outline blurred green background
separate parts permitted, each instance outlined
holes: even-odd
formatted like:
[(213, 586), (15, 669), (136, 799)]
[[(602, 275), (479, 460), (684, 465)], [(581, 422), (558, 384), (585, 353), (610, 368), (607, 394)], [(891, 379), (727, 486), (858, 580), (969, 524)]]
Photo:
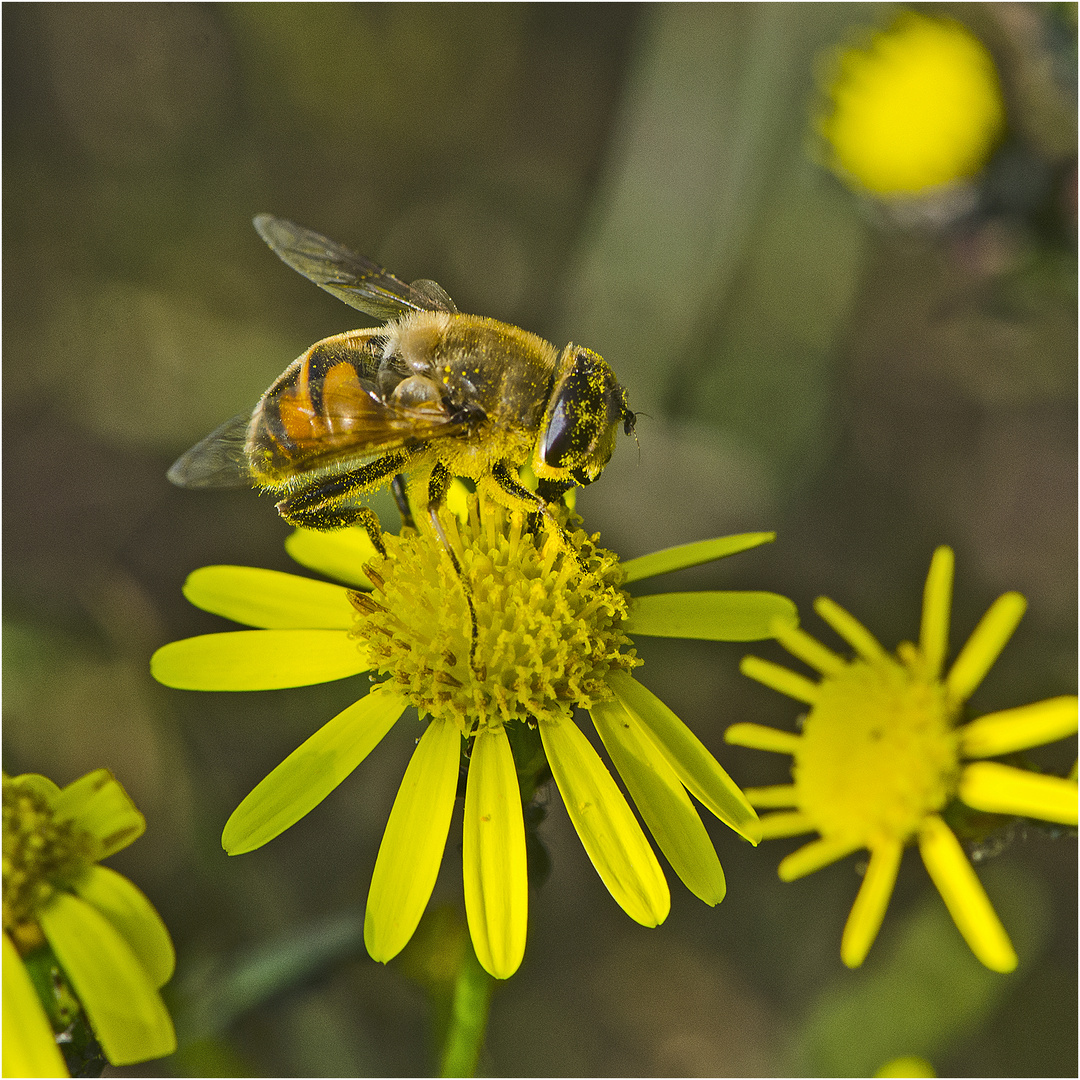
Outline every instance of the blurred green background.
[[(372, 256), (405, 278), (435, 277), (462, 308), (595, 348), (613, 365), (642, 418), (601, 479), (578, 500), (588, 525), (624, 557), (725, 532), (777, 528), (775, 545), (670, 578), (657, 588), (769, 588), (794, 597), (811, 632), (822, 630), (809, 605), (822, 592), (848, 607), (890, 646), (916, 633), (923, 578), (936, 543), (958, 551), (954, 641), (962, 640), (994, 597), (1015, 587), (1029, 598), (1029, 615), (971, 704), (982, 712), (1076, 690), (1076, 5), (934, 5), (968, 24), (994, 52), (1007, 99), (1010, 135), (980, 179), (976, 211), (948, 227), (901, 227), (820, 168), (810, 133), (823, 52), (897, 11), (881, 5), (160, 5), (4, 4), (4, 759), (7, 772), (40, 771), (62, 784), (105, 764), (148, 816), (148, 834), (114, 862), (148, 892), (173, 931), (181, 964), (169, 992), (185, 1047), (176, 1058), (127, 1070), (131, 1075), (413, 1075), (434, 1067), (426, 993), (397, 965), (375, 965), (357, 942), (358, 921), (383, 826), (418, 729), (403, 723), (319, 809), (261, 851), (230, 860), (219, 848), (220, 827), (245, 793), (304, 738), (362, 692), (363, 680), (261, 695), (185, 694), (152, 683), (147, 659), (161, 643), (228, 625), (185, 604), (179, 587), (196, 566), (230, 562), (294, 570), (281, 547), (288, 528), (255, 494), (180, 492), (164, 480), (170, 461), (223, 420), (246, 407), (312, 341), (357, 325), (357, 314), (283, 267), (250, 228), (257, 211), (290, 217)], [(908, 853), (881, 937), (859, 973), (840, 965), (839, 934), (858, 885), (855, 858), (786, 886), (774, 869), (796, 840), (750, 849), (721, 827), (713, 830), (730, 885), (726, 901), (708, 910), (674, 881), (672, 915), (657, 931), (634, 925), (605, 894), (552, 790), (541, 830), (554, 870), (531, 901), (529, 950), (520, 973), (497, 990), (482, 1068), (488, 1075), (866, 1075), (896, 1054), (923, 1054), (943, 1076), (1076, 1075), (1076, 839), (1020, 824), (978, 852), (980, 873), (1022, 957), (1015, 975), (993, 975), (969, 956), (914, 853)], [(642, 679), (685, 718), (741, 784), (784, 782), (787, 759), (723, 746), (723, 728), (739, 719), (792, 726), (798, 706), (737, 675), (740, 646), (644, 640)], [(460, 854), (453, 829), (434, 903), (460, 903)], [(1065, 772), (1077, 751), (1064, 743), (1030, 755), (1038, 766)]]

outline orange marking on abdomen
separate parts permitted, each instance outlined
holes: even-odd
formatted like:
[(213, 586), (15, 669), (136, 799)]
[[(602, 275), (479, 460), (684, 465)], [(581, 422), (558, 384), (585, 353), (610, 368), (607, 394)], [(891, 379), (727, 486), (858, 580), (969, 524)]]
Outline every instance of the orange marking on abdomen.
[(344, 361), (330, 368), (326, 373), (322, 386), (323, 421), (326, 432), (333, 434), (344, 434), (352, 431), (360, 419), (371, 411), (371, 403), (352, 363)]
[[(281, 425), (288, 443), (302, 443), (316, 440), (325, 433), (326, 425), (315, 413), (305, 376), (297, 384), (280, 395), (276, 404)], [(286, 445), (280, 448), (288, 454), (290, 448)]]

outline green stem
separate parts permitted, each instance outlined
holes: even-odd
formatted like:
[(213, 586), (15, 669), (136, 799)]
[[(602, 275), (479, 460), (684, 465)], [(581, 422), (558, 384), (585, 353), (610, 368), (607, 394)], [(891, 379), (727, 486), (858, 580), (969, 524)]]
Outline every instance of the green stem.
[(449, 1024), (440, 1062), (440, 1077), (471, 1077), (475, 1075), (485, 1035), (494, 980), (480, 965), (470, 944), (467, 948), (455, 981)]

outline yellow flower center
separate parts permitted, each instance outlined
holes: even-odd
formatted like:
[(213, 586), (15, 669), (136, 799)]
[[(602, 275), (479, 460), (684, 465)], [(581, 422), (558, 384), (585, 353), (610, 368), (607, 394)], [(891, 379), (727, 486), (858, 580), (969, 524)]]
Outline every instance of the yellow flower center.
[(72, 882), (94, 861), (98, 843), (90, 834), (78, 828), (69, 820), (57, 821), (52, 808), (41, 794), (6, 777), (3, 781), (3, 928), (18, 942), (38, 937), (32, 925), (37, 910), (53, 895), (57, 886)]
[(879, 196), (907, 196), (976, 174), (985, 164), (1005, 125), (1004, 103), (994, 64), (985, 47), (959, 23), (906, 12), (886, 31), (876, 34), (869, 49), (846, 49), (839, 56), (830, 90), (832, 110), (819, 120), (819, 129), (831, 145), (834, 168), (854, 183)]
[(926, 816), (940, 810), (955, 792), (959, 771), (958, 738), (954, 729), (955, 707), (950, 706), (943, 684), (922, 674), (919, 653), (910, 645), (900, 650), (904, 664), (888, 657), (875, 662), (859, 659), (847, 663), (838, 673), (824, 678), (819, 685), (819, 695), (805, 723), (792, 768), (799, 807), (824, 837), (872, 848), (882, 841), (911, 839)]
[[(356, 633), (370, 650), (375, 670), (386, 677), (426, 715), (455, 721), (467, 736), (482, 726), (517, 720), (532, 723), (539, 717), (568, 718), (575, 707), (586, 708), (612, 697), (605, 678), (614, 669), (628, 670), (639, 664), (620, 628), (627, 614), (628, 596), (620, 587), (622, 572), (616, 555), (598, 547), (580, 529), (570, 534), (569, 546), (546, 525), (537, 535), (526, 530), (524, 515), (472, 495), (464, 525), (447, 513), (443, 525), (463, 571), (460, 578), (440, 544), (429, 534), (406, 530), (399, 536), (386, 535), (387, 557), (375, 559), (366, 569), (376, 587), (371, 596), (353, 595), (358, 612)], [(466, 582), (476, 615), (477, 641), (472, 651), (472, 623), (465, 591)]]

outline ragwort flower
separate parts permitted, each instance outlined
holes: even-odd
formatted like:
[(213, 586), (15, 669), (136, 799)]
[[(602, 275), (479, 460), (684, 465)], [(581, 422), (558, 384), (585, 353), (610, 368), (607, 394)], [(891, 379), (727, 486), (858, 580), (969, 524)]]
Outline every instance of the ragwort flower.
[(889, 29), (875, 33), (866, 47), (838, 51), (828, 84), (829, 108), (818, 120), (818, 129), (828, 145), (830, 167), (855, 188), (881, 198), (907, 198), (969, 178), (982, 169), (1005, 128), (1005, 109), (994, 62), (984, 46), (958, 22), (908, 11), (901, 14)]
[(763, 838), (787, 837), (817, 831), (821, 836), (783, 859), (778, 870), (783, 881), (794, 880), (864, 848), (870, 851), (870, 862), (842, 936), (841, 957), (849, 967), (861, 964), (877, 934), (894, 885), (904, 846), (916, 841), (924, 863), (959, 930), (978, 959), (994, 971), (1009, 972), (1017, 965), (1016, 954), (957, 838), (941, 816), (954, 797), (977, 811), (1023, 816), (1077, 825), (1076, 780), (1044, 775), (986, 760), (1062, 738), (1077, 732), (1077, 697), (1059, 697), (961, 722), (961, 710), (1007, 642), (1027, 607), (1020, 593), (1005, 593), (990, 607), (945, 675), (954, 561), (951, 549), (940, 546), (933, 555), (924, 593), (919, 644), (901, 643), (892, 657), (856, 619), (828, 598), (819, 598), (814, 609), (855, 651), (856, 657), (847, 661), (795, 626), (776, 626), (776, 638), (790, 653), (822, 674), (819, 683), (752, 655), (742, 662), (742, 673), (811, 706), (800, 735), (746, 722), (727, 728), (728, 743), (793, 755), (793, 784), (746, 790), (753, 805), (779, 811), (761, 818)]
[(176, 958), (168, 931), (146, 897), (127, 878), (97, 863), (132, 843), (145, 830), (145, 820), (121, 786), (105, 768), (90, 773), (62, 789), (41, 775), (3, 776), (3, 1005), (4, 1011), (3, 1076), (65, 1076), (69, 1074), (53, 1037), (53, 1028), (24, 963), (47, 944), (71, 986), (108, 1060), (117, 1066), (169, 1055), (176, 1047), (173, 1024), (157, 990), (172, 976)]
[(546, 762), (592, 863), (613, 897), (633, 919), (648, 927), (661, 923), (669, 912), (669, 890), (655, 855), (611, 775), (572, 717), (576, 708), (585, 709), (656, 842), (686, 886), (709, 905), (723, 899), (724, 872), (687, 791), (736, 832), (756, 843), (757, 817), (737, 787), (685, 724), (630, 674), (639, 662), (628, 649), (630, 633), (749, 641), (768, 635), (772, 621), (794, 621), (793, 604), (771, 593), (673, 593), (631, 600), (621, 584), (729, 554), (773, 539), (764, 532), (688, 545), (622, 564), (578, 529), (571, 534), (570, 550), (546, 525), (538, 535), (525, 530), (525, 516), (472, 496), (462, 522), (447, 514), (446, 531), (470, 589), (478, 633), (471, 661), (471, 619), (463, 587), (446, 553), (430, 534), (409, 529), (385, 537), (386, 557), (377, 555), (363, 531), (295, 532), (286, 545), (297, 562), (349, 583), (352, 588), (255, 568), (207, 566), (188, 577), (184, 594), (199, 607), (262, 629), (197, 637), (166, 645), (152, 658), (153, 675), (168, 686), (204, 690), (252, 690), (308, 685), (369, 671), (375, 684), (369, 693), (317, 731), (244, 799), (224, 828), (223, 845), (231, 855), (256, 849), (298, 821), (351, 773), (412, 704), (429, 720), (403, 778), (383, 836), (368, 896), (364, 938), (371, 957), (386, 962), (408, 943), (431, 896), (448, 834), (463, 750), (467, 759), (463, 846), (465, 907), (476, 954), (488, 973), (506, 979), (519, 967), (525, 947), (528, 897), (522, 799), (529, 800)]

